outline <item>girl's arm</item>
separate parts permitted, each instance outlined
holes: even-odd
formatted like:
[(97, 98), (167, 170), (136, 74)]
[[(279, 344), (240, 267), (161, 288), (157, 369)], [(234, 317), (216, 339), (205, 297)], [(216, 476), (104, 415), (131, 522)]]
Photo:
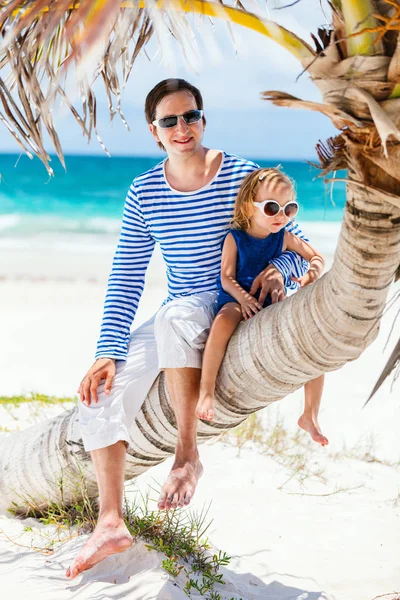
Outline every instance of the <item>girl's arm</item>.
[(325, 262), (323, 256), (314, 249), (309, 243), (297, 236), (285, 230), (284, 239), (283, 250), (295, 252), (304, 259), (310, 263), (310, 267), (307, 273), (300, 278), (292, 277), (291, 279), (299, 283), (301, 288), (319, 278), (323, 270)]
[(234, 298), (242, 306), (242, 313), (245, 319), (251, 317), (262, 308), (261, 304), (251, 295), (242, 288), (236, 280), (237, 246), (233, 236), (229, 233), (226, 237), (223, 246), (221, 264), (221, 283), (224, 290)]

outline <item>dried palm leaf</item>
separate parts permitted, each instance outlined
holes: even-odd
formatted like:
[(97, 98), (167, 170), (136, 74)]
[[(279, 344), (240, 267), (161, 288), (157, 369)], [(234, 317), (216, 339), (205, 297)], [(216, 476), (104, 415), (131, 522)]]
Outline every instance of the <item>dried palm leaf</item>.
[(395, 368), (399, 365), (400, 361), (400, 339), (399, 339), (390, 357), (376, 383), (369, 397), (368, 398), (366, 403), (368, 403), (378, 390), (386, 379), (388, 378)]
[(390, 61), (388, 72), (388, 81), (399, 82), (400, 80), (400, 39), (398, 37), (396, 47)]
[(334, 172), (348, 168), (347, 167), (347, 163), (346, 146), (344, 137), (341, 135), (329, 138), (324, 142), (319, 141), (316, 146), (316, 149), (319, 160), (319, 164), (311, 163), (314, 167), (321, 169), (320, 176), (324, 176), (333, 171)]
[(388, 159), (387, 145), (388, 139), (391, 135), (400, 141), (400, 132), (387, 113), (378, 103), (372, 95), (363, 90), (354, 86), (347, 92), (356, 98), (362, 98), (368, 106), (370, 113), (380, 137), (385, 156)]
[[(121, 110), (121, 90), (131, 73), (134, 62), (155, 31), (162, 43), (162, 33), (172, 34), (185, 51), (195, 41), (195, 32), (186, 17), (187, 13), (195, 13), (204, 18), (220, 18), (230, 23), (238, 23), (274, 40), (307, 65), (317, 56), (311, 47), (294, 34), (273, 22), (236, 7), (225, 5), (222, 1), (212, 2), (197, 0), (139, 0), (121, 2), (110, 0), (82, 0), (78, 3), (71, 0), (5, 0), (0, 5), (0, 67), (10, 71), (4, 83), (10, 95), (2, 98), (8, 105), (2, 120), (8, 120), (8, 130), (16, 132), (15, 125), (19, 123), (18, 136), (26, 148), (28, 144), (44, 163), (50, 174), (49, 157), (44, 148), (41, 136), (41, 125), (46, 128), (62, 164), (64, 159), (51, 115), (59, 97), (66, 103), (89, 141), (93, 131), (106, 151), (96, 129), (96, 101), (93, 89), (94, 82), (100, 76), (105, 86), (111, 121), (117, 113), (128, 127)], [(82, 114), (74, 107), (65, 90), (67, 75), (71, 68), (75, 68), (82, 100)]]
[(313, 110), (322, 113), (329, 117), (338, 129), (341, 129), (347, 126), (353, 126), (361, 128), (363, 123), (359, 120), (332, 105), (323, 104), (315, 102), (301, 100), (289, 94), (273, 91), (264, 91), (261, 95), (264, 100), (271, 101), (274, 105), (288, 107)]

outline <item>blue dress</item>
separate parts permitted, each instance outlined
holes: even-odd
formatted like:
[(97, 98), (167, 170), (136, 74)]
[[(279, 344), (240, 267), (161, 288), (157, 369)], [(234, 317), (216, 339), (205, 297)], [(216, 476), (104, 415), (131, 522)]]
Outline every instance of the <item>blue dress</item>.
[[(276, 258), (282, 254), (285, 229), (283, 227), (279, 232), (270, 234), (265, 238), (258, 238), (251, 235), (243, 230), (235, 229), (231, 229), (227, 234), (231, 233), (237, 246), (237, 251), (236, 280), (244, 290), (249, 291), (254, 280), (270, 263), (270, 261)], [(220, 276), (217, 282), (218, 289), (217, 312), (226, 304), (230, 302), (237, 302), (237, 300), (227, 293), (222, 287)], [(268, 294), (264, 302), (263, 308), (271, 304), (271, 299)], [(256, 292), (255, 297), (258, 298), (261, 288)]]

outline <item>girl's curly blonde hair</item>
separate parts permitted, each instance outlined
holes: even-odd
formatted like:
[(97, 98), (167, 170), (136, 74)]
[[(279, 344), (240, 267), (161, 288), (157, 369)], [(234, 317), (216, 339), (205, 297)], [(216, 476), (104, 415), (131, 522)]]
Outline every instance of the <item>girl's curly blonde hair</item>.
[(280, 166), (273, 168), (261, 168), (254, 171), (248, 175), (243, 180), (236, 199), (234, 209), (234, 214), (230, 226), (236, 229), (249, 229), (251, 218), (254, 212), (254, 201), (257, 195), (261, 182), (270, 183), (274, 182), (284, 184), (290, 187), (293, 193), (293, 200), (296, 198), (295, 181), (280, 170)]

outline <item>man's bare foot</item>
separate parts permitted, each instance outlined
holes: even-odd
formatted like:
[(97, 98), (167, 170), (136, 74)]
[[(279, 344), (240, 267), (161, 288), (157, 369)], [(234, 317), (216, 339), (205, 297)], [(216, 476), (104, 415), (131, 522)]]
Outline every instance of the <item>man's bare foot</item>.
[(198, 418), (203, 420), (212, 421), (214, 417), (214, 399), (213, 395), (209, 394), (201, 394), (197, 404), (195, 413)]
[(81, 550), (71, 566), (67, 569), (66, 578), (73, 579), (82, 572), (91, 568), (110, 555), (123, 552), (132, 546), (132, 538), (122, 518), (112, 522), (104, 520), (98, 522), (94, 531)]
[(322, 433), (317, 419), (308, 416), (304, 414), (298, 419), (298, 424), (300, 427), (311, 435), (312, 439), (323, 446), (328, 445), (329, 441)]
[(203, 469), (202, 465), (198, 457), (192, 460), (180, 460), (176, 458), (170, 473), (162, 489), (158, 503), (158, 510), (167, 510), (188, 505), (193, 495), (199, 479), (202, 475)]

